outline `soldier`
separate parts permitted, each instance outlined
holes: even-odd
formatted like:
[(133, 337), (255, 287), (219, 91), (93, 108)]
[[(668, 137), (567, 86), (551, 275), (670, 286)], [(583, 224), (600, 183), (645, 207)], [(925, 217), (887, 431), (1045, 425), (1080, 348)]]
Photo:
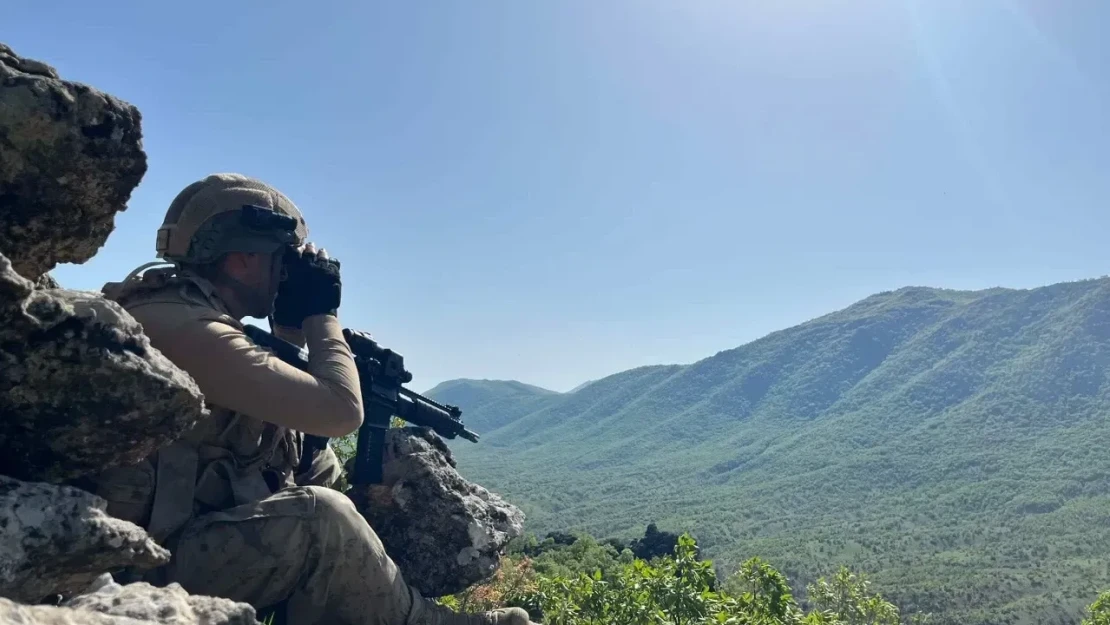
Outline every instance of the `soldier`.
[[(346, 496), (330, 488), (340, 471), (330, 447), (314, 457), (310, 471), (295, 475), (304, 434), (337, 437), (356, 431), (363, 418), (358, 373), (336, 316), (342, 298), (339, 265), (307, 240), (307, 226), (298, 208), (283, 194), (259, 180), (235, 174), (213, 174), (188, 186), (172, 201), (157, 237), (157, 252), (173, 266), (141, 272), (157, 262), (136, 269), (123, 282), (106, 284), (103, 294), (119, 303), (142, 325), (153, 346), (196, 380), (211, 413), (181, 438), (137, 465), (107, 470), (97, 477), (95, 489), (109, 504), (109, 513), (140, 525), (174, 554), (171, 563), (143, 577), (158, 586), (176, 581), (190, 592), (247, 602), (260, 610), (280, 606), (281, 619), (292, 625), (332, 624), (431, 625), (528, 625), (527, 613), (517, 608), (477, 614), (457, 614), (425, 598), (407, 584), (372, 529)], [(309, 349), (309, 372), (302, 372), (253, 344), (244, 334), (241, 318), (269, 318), (275, 335)]]

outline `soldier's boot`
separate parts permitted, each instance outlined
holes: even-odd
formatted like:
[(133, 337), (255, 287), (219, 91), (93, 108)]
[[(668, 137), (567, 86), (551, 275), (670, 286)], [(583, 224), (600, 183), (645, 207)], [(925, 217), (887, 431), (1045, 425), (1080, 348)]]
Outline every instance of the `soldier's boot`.
[(414, 602), (412, 612), (407, 625), (539, 625), (532, 622), (527, 612), (520, 608), (505, 608), (479, 613), (464, 613), (456, 612), (429, 599), (421, 597), (414, 592)]

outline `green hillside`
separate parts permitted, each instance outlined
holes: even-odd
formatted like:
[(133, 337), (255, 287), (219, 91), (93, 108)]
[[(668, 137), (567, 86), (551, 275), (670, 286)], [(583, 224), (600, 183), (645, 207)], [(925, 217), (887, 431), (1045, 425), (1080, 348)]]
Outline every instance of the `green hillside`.
[[(649, 520), (670, 531), (691, 531), (726, 575), (751, 555), (765, 557), (801, 587), (842, 563), (872, 576), (877, 589), (907, 612), (928, 611), (941, 615), (933, 623), (1077, 623), (1081, 608), (1110, 582), (1110, 280), (1091, 280), (1036, 289), (963, 292), (913, 287), (875, 295), (850, 307), (685, 366), (650, 366), (619, 373), (567, 394), (483, 392), (449, 385), (431, 394), (441, 399), (451, 390), (468, 424), (481, 424), (481, 444), (453, 443), (463, 474), (507, 496), (526, 510), (530, 533), (583, 530), (595, 536), (635, 537)], [(465, 402), (468, 393), (487, 401)]]
[(466, 408), (464, 412), (466, 425), (469, 429), (482, 435), (536, 410), (559, 396), (557, 392), (516, 381), (458, 379), (441, 383), (424, 394), (442, 403)]

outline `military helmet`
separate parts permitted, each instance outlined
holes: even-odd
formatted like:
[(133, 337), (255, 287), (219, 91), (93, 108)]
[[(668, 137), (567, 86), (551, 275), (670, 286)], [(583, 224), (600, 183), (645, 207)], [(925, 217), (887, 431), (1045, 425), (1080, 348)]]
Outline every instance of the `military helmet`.
[(307, 225), (300, 211), (290, 199), (276, 189), (257, 179), (234, 173), (220, 173), (210, 175), (187, 186), (172, 201), (157, 235), (156, 246), (158, 257), (172, 261), (201, 264), (216, 260), (223, 254), (234, 251), (270, 253), (285, 245), (299, 245), (305, 242), (308, 234)]

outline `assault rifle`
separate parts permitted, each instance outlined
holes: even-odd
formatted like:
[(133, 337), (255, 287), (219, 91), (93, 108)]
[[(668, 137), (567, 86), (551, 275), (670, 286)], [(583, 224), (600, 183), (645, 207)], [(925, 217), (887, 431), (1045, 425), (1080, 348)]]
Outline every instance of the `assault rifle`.
[[(352, 485), (381, 483), (383, 478), (384, 444), (386, 430), (390, 427), (391, 417), (396, 416), (414, 425), (429, 427), (442, 437), (449, 439), (461, 437), (477, 443), (479, 436), (465, 428), (461, 420), (461, 410), (457, 407), (438, 403), (404, 387), (412, 378), (412, 374), (405, 369), (402, 355), (382, 347), (366, 333), (344, 328), (343, 336), (353, 353), (360, 380), (361, 393), (364, 409), (364, 420), (358, 431), (354, 470), (350, 480)], [(307, 373), (308, 363), (307, 351), (272, 334), (261, 328), (247, 324), (245, 328), (246, 335), (258, 345), (271, 350), (279, 359)], [(330, 438), (306, 434), (301, 458), (299, 471), (304, 471), (310, 466), (314, 453), (327, 445)]]

